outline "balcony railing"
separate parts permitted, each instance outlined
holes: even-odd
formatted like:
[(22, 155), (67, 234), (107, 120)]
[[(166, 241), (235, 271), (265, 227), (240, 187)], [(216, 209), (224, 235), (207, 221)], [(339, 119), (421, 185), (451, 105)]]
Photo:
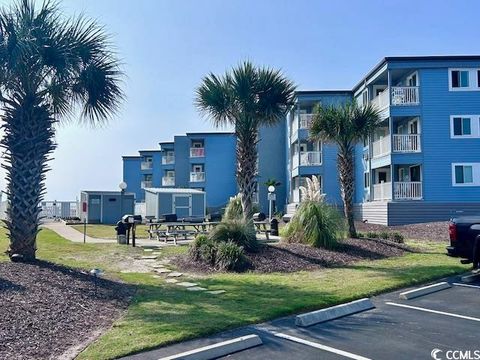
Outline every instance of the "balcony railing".
[(205, 155), (205, 149), (203, 148), (190, 148), (190, 157), (204, 157)]
[(141, 164), (141, 170), (148, 170), (153, 168), (153, 162), (149, 161), (142, 161)]
[(384, 182), (377, 184), (373, 184), (373, 200), (378, 201), (391, 200), (392, 196), (392, 193), (391, 182)]
[(417, 152), (421, 152), (420, 134), (393, 134), (393, 152), (406, 153)]
[(407, 105), (405, 106), (417, 105), (420, 103), (419, 98), (419, 88), (415, 86), (409, 87), (392, 87), (391, 95), (393, 96), (391, 101), (393, 106), (402, 106)]
[[(390, 105), (395, 106), (410, 106), (419, 105), (420, 101), (419, 96), (419, 87), (415, 86), (411, 86), (409, 87), (391, 87), (390, 90), (386, 89), (371, 101), (372, 105), (376, 106), (377, 110), (383, 110)], [(390, 94), (391, 96), (391, 105), (390, 102)]]
[(394, 195), (396, 200), (418, 200), (422, 199), (422, 182), (394, 182)]
[(300, 122), (299, 123), (300, 129), (309, 129), (311, 126), (313, 119), (314, 114), (300, 114), (299, 118)]
[(152, 186), (152, 181), (141, 181), (141, 188), (143, 189), (147, 188), (151, 188)]
[(372, 155), (374, 158), (384, 156), (389, 154), (391, 150), (391, 147), (390, 136), (385, 136), (387, 137), (383, 137), (378, 140), (373, 142), (372, 145)]
[(165, 176), (163, 177), (162, 178), (162, 186), (174, 186), (175, 184), (175, 177), (169, 176)]
[(167, 164), (174, 164), (175, 162), (175, 156), (173, 155), (166, 155), (162, 157), (162, 164), (166, 165)]
[(322, 153), (319, 151), (311, 151), (307, 152), (300, 152), (300, 165), (303, 166), (321, 165), (322, 163)]
[(201, 182), (205, 181), (205, 172), (191, 172), (190, 175), (190, 182)]

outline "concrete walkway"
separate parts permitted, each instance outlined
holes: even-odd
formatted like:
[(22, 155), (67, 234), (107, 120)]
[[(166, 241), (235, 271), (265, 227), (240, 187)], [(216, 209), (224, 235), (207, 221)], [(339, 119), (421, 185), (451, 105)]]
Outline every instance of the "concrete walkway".
[[(77, 231), (77, 230), (61, 221), (55, 222), (47, 222), (42, 224), (43, 227), (53, 231), (64, 238), (73, 242), (80, 243), (84, 243), (84, 233)], [(167, 244), (154, 240), (144, 239), (140, 239), (136, 238), (136, 246), (158, 246), (167, 245)], [(116, 239), (95, 238), (87, 235), (85, 238), (86, 243), (90, 243), (105, 244), (105, 243), (112, 244), (116, 243)], [(179, 241), (177, 242), (180, 244), (183, 242)]]

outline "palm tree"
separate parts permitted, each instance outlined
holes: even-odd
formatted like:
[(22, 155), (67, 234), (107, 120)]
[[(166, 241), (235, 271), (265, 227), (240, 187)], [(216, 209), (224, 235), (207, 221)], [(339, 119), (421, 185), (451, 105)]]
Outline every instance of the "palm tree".
[(262, 67), (260, 68), (247, 61), (222, 76), (218, 76), (212, 73), (205, 77), (196, 92), (196, 105), (201, 112), (211, 117), (214, 125), (218, 127), (230, 125), (234, 127), (237, 140), (236, 147), (237, 168), (236, 172), (243, 213), (246, 220), (250, 219), (252, 214), (252, 198), (255, 191), (257, 171), (256, 167), (258, 154), (257, 149), (259, 126), (273, 126), (283, 119), (286, 113), (293, 104), (295, 85), (283, 75), (280, 71)]
[(48, 1), (37, 7), (33, 0), (18, 0), (14, 5), (0, 10), (0, 99), (4, 136), (0, 143), (4, 150), (4, 168), (7, 174), (7, 189), (8, 205), (6, 225), (11, 243), (7, 252), (12, 260), (27, 261), (35, 259), (37, 234), (39, 230), (40, 203), (45, 193), (45, 174), (49, 169), (47, 164), (56, 145), (54, 141), (56, 123), (69, 121), (77, 109), (81, 111), (80, 122), (96, 125), (105, 123), (117, 109), (124, 96), (120, 86), (123, 75), (119, 68), (119, 63), (111, 47), (110, 38), (97, 23), (82, 17), (68, 19), (63, 17), (56, 4)]
[(314, 116), (310, 131), (311, 137), (315, 140), (321, 140), (325, 142), (335, 143), (338, 147), (337, 160), (337, 167), (339, 172), (341, 195), (344, 207), (344, 213), (348, 223), (350, 237), (357, 237), (354, 221), (353, 205), (354, 187), (354, 155), (355, 145), (362, 140), (370, 137), (378, 126), (380, 121), (379, 111), (370, 104), (359, 108), (356, 102), (349, 102), (340, 107), (316, 105), (314, 109)]

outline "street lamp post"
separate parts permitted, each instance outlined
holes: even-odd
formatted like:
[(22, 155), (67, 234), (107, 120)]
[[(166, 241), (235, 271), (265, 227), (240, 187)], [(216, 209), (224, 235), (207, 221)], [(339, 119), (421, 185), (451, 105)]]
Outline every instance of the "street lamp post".
[(119, 184), (120, 191), (121, 189), (120, 198), (120, 215), (122, 218), (123, 214), (123, 198), (125, 191), (127, 187), (127, 183), (123, 181)]
[(271, 184), (268, 188), (268, 192), (269, 208), (269, 220), (271, 223), (272, 217), (272, 202), (276, 200), (275, 187), (272, 185)]

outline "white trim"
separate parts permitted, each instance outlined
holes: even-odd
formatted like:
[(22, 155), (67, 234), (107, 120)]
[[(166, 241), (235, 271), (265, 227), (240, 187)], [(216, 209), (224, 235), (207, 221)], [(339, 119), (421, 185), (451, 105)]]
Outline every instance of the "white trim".
[[(176, 210), (177, 208), (181, 209), (185, 209), (187, 208), (189, 209), (188, 213), (189, 215), (187, 216), (192, 216), (192, 195), (182, 194), (173, 194), (172, 199), (172, 213), (176, 214)], [(177, 197), (181, 198), (185, 198), (186, 196), (189, 200), (189, 202), (188, 206), (176, 206), (176, 199)]]
[[(480, 68), (448, 68), (448, 71), (449, 91), (480, 91), (480, 88), (477, 83), (477, 70), (480, 70)], [(452, 71), (468, 71), (469, 77), (469, 86), (467, 87), (458, 87), (456, 88), (452, 87)]]
[[(411, 86), (418, 87), (420, 86), (419, 75), (418, 71), (415, 71), (413, 72), (405, 78), (405, 86)], [(409, 85), (408, 82), (414, 76), (416, 76), (416, 84), (414, 85)]]
[[(480, 138), (480, 115), (451, 115), (450, 118), (450, 138), (453, 139), (471, 139)], [(454, 135), (454, 118), (469, 118), (470, 120), (470, 124), (471, 134), (469, 135)], [(462, 126), (463, 128), (463, 123)]]
[[(480, 163), (452, 163), (451, 167), (452, 171), (452, 186), (457, 187), (465, 187), (480, 186)], [(471, 166), (472, 168), (472, 178), (473, 182), (471, 183), (456, 183), (455, 172), (455, 167), (458, 166)]]

